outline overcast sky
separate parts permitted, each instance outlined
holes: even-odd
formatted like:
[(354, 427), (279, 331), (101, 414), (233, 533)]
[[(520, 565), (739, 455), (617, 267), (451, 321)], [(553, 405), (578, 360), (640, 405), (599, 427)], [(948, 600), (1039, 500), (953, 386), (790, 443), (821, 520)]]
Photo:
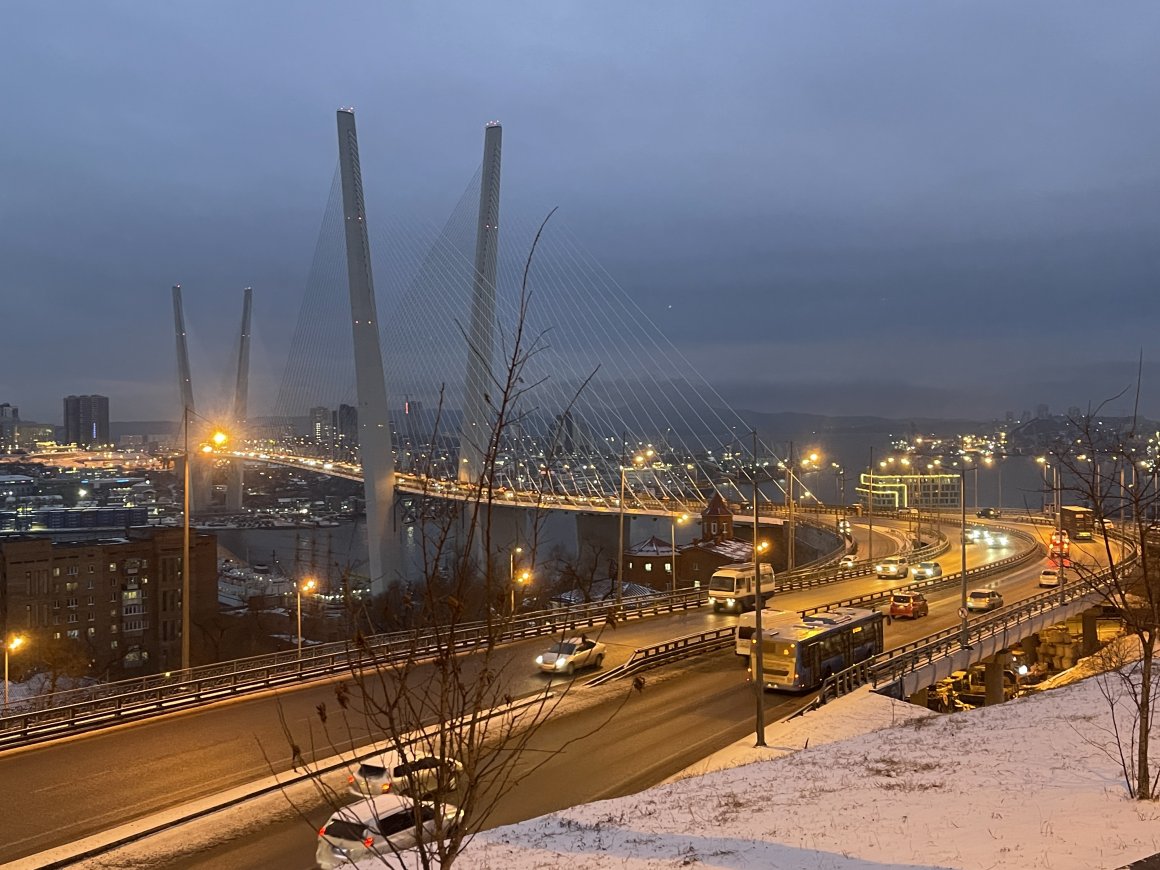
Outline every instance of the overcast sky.
[(479, 164), (482, 124), (495, 117), (504, 123), (504, 208), (537, 213), (558, 205), (572, 232), (736, 408), (897, 416), (999, 416), (1044, 402), (1059, 410), (1105, 399), (1131, 384), (1143, 349), (1145, 412), (1160, 417), (1157, 278), (1160, 267), (1160, 5), (1153, 3), (948, 3), (296, 2), (98, 3), (5, 3), (0, 26), (0, 274), (4, 304), (0, 400), (20, 405), (23, 417), (59, 423), (64, 394), (108, 394), (114, 420), (178, 417), (169, 287), (182, 282), (199, 364), (214, 372), (235, 336), (240, 287), (255, 286), (255, 361), (270, 369), (291, 336), (336, 161), (334, 109), (356, 106), (369, 211), (440, 223)]

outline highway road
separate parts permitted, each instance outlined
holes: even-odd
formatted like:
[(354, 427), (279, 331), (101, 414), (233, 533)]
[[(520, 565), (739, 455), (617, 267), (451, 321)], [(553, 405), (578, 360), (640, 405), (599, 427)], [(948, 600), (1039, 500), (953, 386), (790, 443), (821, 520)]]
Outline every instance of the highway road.
[[(279, 708), (296, 734), (306, 734), (317, 721), (316, 705), (333, 701), (333, 684), (314, 684), (298, 690), (256, 696), (0, 756), (0, 779), (8, 811), (0, 815), (0, 860), (13, 860), (198, 797), (207, 796), (290, 767), (290, 752), (279, 721)], [(740, 661), (728, 650), (683, 667), (647, 674), (648, 685), (594, 740), (583, 741), (529, 779), (499, 807), (493, 822), (512, 821), (591, 799), (639, 790), (745, 735), (754, 705)], [(639, 646), (732, 623), (735, 617), (700, 610), (629, 623), (603, 633), (609, 648), (607, 667), (623, 662)], [(606, 715), (606, 705), (629, 690), (615, 683), (598, 689), (580, 689), (540, 735), (550, 746), (568, 733), (584, 733), (588, 718)], [(887, 587), (887, 581), (866, 577), (779, 596), (773, 606), (795, 610)], [(931, 594), (931, 616), (910, 625), (897, 621), (888, 628), (888, 645), (900, 644), (956, 622), (958, 591)], [(515, 694), (530, 694), (543, 687), (544, 676), (534, 672), (530, 662), (544, 641), (531, 639), (506, 648)], [(1011, 602), (1036, 592), (1037, 563), (993, 583)], [(970, 547), (969, 565), (1003, 558), (1009, 552)], [(334, 742), (338, 750), (369, 742), (369, 735), (355, 727), (349, 740)], [(767, 696), (772, 718), (791, 701), (777, 695)], [(940, 560), (948, 572), (957, 569), (957, 559), (949, 553)], [(599, 691), (603, 703), (580, 705), (585, 695)], [(253, 866), (296, 866), (267, 861)]]

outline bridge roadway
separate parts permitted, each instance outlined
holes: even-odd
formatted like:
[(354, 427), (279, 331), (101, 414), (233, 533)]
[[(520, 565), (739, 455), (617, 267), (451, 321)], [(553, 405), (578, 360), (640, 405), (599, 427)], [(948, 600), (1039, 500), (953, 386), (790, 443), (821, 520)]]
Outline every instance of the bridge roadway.
[[(333, 680), (288, 691), (265, 693), (72, 739), (0, 755), (0, 779), (6, 812), (0, 813), (0, 861), (12, 860), (90, 835), (164, 808), (212, 795), (290, 767), (290, 752), (279, 721), (279, 705), (294, 733), (305, 734), (316, 721), (316, 705), (333, 700)], [(753, 701), (740, 660), (728, 651), (647, 676), (647, 690), (631, 698), (626, 709), (596, 736), (582, 741), (526, 780), (499, 805), (490, 824), (507, 823), (582, 802), (627, 793), (647, 787), (743, 736), (751, 726)], [(626, 660), (635, 648), (678, 636), (731, 624), (736, 617), (704, 609), (628, 623), (605, 633), (609, 668)], [(623, 682), (595, 689), (602, 703), (561, 710), (536, 739), (549, 746), (587, 729), (629, 690)], [(931, 616), (911, 624), (896, 620), (887, 630), (888, 647), (904, 643), (956, 622), (960, 592), (954, 589), (930, 594)], [(773, 605), (783, 609), (798, 609), (882, 589), (892, 585), (871, 576), (779, 596)], [(544, 642), (533, 638), (505, 648), (515, 696), (542, 690), (545, 677), (535, 671), (531, 661)], [(313, 845), (301, 820), (292, 820), (284, 834), (297, 858), (280, 861), (263, 852), (252, 866), (308, 866)], [(1037, 592), (1038, 562), (990, 582), (1011, 602)], [(969, 566), (999, 559), (1010, 551), (975, 547), (970, 549)], [(794, 705), (794, 699), (772, 694), (766, 698), (770, 717), (776, 717)], [(350, 739), (333, 747), (340, 751), (370, 742), (364, 730), (354, 727)], [(283, 848), (283, 837), (275, 830), (252, 834), (274, 849)], [(941, 559), (948, 572), (957, 566), (947, 556)]]

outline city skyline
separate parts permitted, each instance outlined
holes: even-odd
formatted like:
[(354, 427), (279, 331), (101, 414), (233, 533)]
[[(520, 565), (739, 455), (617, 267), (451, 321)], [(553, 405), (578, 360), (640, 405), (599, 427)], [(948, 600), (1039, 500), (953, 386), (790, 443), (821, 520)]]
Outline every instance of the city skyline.
[[(291, 7), (273, 24), (256, 9), (230, 9), (228, 29), (206, 8), (77, 7), (67, 18), (40, 7), (12, 13), (21, 39), (0, 56), (10, 80), (33, 69), (33, 86), (5, 94), (7, 114), (36, 124), (36, 137), (13, 137), (0, 147), (8, 184), (3, 252), (8, 295), (25, 328), (11, 338), (0, 395), (34, 421), (54, 421), (59, 397), (78, 389), (109, 396), (119, 419), (172, 419), (179, 406), (167, 304), (169, 285), (184, 283), (198, 385), (214, 384), (234, 336), (223, 332), (244, 286), (254, 286), (254, 415), (278, 381), (334, 164), (331, 118), (340, 104), (359, 108), (370, 222), (440, 223), (478, 164), (478, 129), (492, 117), (505, 123), (505, 213), (535, 215), (559, 204), (560, 218), (728, 403), (742, 410), (992, 419), (1011, 409), (1096, 405), (1127, 390), (1108, 413), (1131, 412), (1139, 353), (1145, 353), (1141, 413), (1160, 417), (1160, 368), (1148, 355), (1157, 320), (1149, 295), (1160, 216), (1154, 160), (1160, 122), (1139, 107), (1154, 104), (1160, 76), (1147, 36), (1160, 11), (1139, 3), (1114, 18), (1079, 4), (903, 9), (737, 7), (726, 16), (689, 4), (640, 6), (507, 6), (498, 13), (463, 4), (455, 10)], [(348, 45), (349, 69), (330, 62), (339, 39)], [(389, 34), (404, 35), (392, 53), (377, 50)], [(119, 329), (133, 341), (108, 342)]]

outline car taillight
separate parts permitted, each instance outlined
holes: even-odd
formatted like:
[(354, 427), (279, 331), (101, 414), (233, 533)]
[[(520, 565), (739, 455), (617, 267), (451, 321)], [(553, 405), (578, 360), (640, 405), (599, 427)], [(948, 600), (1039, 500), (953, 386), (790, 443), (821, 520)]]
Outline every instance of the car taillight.
[(388, 793), (391, 788), (391, 783), (388, 781), (383, 784), (381, 788), (382, 793)]
[(374, 842), (373, 838), (369, 837), (363, 840), (363, 844), (367, 849), (371, 849)]
[(348, 778), (348, 785), (353, 783), (355, 782), (355, 778), (353, 775), (349, 775)]
[(320, 838), (325, 836), (325, 833), (326, 829), (324, 825), (323, 827), (319, 829), (319, 836)]

